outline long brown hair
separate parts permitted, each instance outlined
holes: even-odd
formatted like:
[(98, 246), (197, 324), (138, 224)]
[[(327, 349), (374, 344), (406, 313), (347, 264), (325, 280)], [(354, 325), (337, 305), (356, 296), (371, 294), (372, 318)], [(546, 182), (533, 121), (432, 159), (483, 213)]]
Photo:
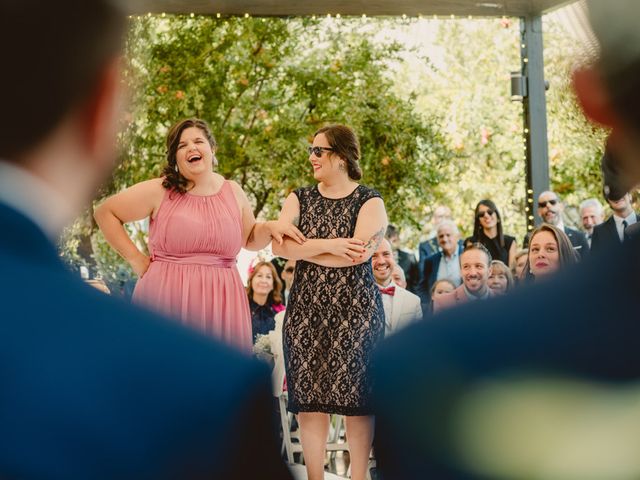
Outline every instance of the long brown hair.
[(533, 231), (530, 237), (527, 255), (527, 260), (524, 271), (524, 277), (530, 280), (534, 278), (530, 270), (530, 259), (531, 247), (535, 235), (543, 231), (550, 232), (554, 237), (558, 245), (559, 261), (559, 269), (563, 269), (571, 265), (578, 263), (579, 259), (578, 255), (575, 251), (567, 235), (560, 229), (550, 224), (543, 223), (535, 229)]
[(176, 154), (182, 133), (185, 129), (194, 127), (200, 129), (204, 134), (215, 153), (217, 144), (208, 124), (203, 120), (195, 118), (188, 118), (180, 121), (172, 126), (167, 134), (166, 143), (166, 155), (167, 163), (162, 172), (164, 179), (162, 184), (165, 189), (172, 190), (183, 195), (186, 192), (189, 181), (177, 169), (177, 163)]
[(272, 262), (262, 261), (256, 264), (251, 272), (250, 272), (247, 283), (247, 292), (249, 299), (253, 299), (253, 294), (252, 281), (256, 274), (257, 274), (261, 267), (266, 266), (270, 269), (273, 280), (273, 288), (268, 295), (267, 304), (277, 305), (282, 303), (282, 283)]
[(362, 171), (359, 164), (360, 154), (360, 147), (358, 139), (354, 131), (349, 127), (339, 124), (333, 124), (319, 129), (313, 134), (314, 138), (320, 134), (324, 134), (330, 146), (336, 154), (346, 162), (347, 171), (348, 175), (351, 180), (358, 180), (362, 178)]

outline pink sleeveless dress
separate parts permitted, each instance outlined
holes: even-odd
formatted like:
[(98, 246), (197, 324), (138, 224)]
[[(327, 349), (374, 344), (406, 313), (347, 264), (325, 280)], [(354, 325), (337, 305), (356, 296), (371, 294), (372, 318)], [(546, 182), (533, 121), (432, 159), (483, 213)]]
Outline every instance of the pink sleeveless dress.
[(138, 282), (133, 294), (133, 300), (167, 315), (181, 319), (183, 323), (216, 337), (247, 352), (251, 352), (251, 321), (247, 295), (236, 266), (236, 257), (242, 247), (242, 230), (241, 215), (230, 183), (226, 181), (217, 193), (209, 196), (198, 196), (187, 193), (181, 195), (171, 191), (167, 191), (155, 218), (150, 221), (149, 244), (151, 263), (149, 269)]

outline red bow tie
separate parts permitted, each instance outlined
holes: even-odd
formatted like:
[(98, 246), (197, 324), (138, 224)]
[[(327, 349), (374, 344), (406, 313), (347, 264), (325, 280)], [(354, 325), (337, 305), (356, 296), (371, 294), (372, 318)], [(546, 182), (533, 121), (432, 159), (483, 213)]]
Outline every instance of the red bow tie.
[(386, 294), (392, 296), (396, 295), (395, 294), (395, 286), (390, 286), (392, 287), (383, 288), (379, 288), (381, 294)]

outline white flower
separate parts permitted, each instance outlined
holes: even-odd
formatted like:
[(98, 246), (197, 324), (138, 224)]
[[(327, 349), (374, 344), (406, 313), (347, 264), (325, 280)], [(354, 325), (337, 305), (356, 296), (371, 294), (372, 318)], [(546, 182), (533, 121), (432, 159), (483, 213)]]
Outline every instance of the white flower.
[(253, 346), (253, 352), (256, 354), (265, 354), (263, 353), (271, 354), (271, 345), (269, 335), (257, 335), (256, 340)]

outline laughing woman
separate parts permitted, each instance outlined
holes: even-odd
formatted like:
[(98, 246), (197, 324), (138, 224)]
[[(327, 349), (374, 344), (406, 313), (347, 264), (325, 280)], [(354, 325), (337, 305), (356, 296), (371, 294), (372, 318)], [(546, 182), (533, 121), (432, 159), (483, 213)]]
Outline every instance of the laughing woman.
[[(214, 172), (216, 143), (207, 124), (200, 119), (187, 119), (176, 124), (169, 130), (166, 141), (167, 161), (162, 177), (139, 183), (107, 199), (95, 210), (95, 218), (107, 241), (126, 260), (140, 277), (133, 295), (134, 301), (180, 319), (185, 323), (214, 336), (247, 352), (251, 352), (252, 340), (251, 320), (247, 296), (236, 266), (236, 257), (241, 247), (253, 250), (264, 248), (271, 240), (281, 241), (286, 234), (296, 242), (303, 242), (304, 238), (295, 226), (278, 222), (257, 223), (247, 197), (239, 185)], [(143, 253), (128, 236), (122, 224), (150, 217), (149, 240), (150, 257)]]
[(301, 441), (309, 480), (322, 480), (330, 413), (345, 414), (353, 480), (364, 480), (373, 436), (374, 428), (370, 399), (371, 388), (369, 373), (371, 352), (384, 335), (384, 313), (382, 300), (374, 279), (370, 259), (383, 236), (387, 225), (387, 217), (382, 199), (376, 191), (358, 184), (362, 174), (358, 163), (360, 156), (358, 140), (351, 129), (342, 125), (333, 125), (318, 130), (309, 149), (309, 161), (318, 184), (296, 190), (286, 199), (280, 217), (282, 224), (297, 223), (307, 240), (301, 244), (286, 238), (281, 245), (273, 245), (274, 254), (297, 261), (295, 279), (289, 298), (283, 329), (283, 337), (290, 412), (297, 413), (301, 431)]

